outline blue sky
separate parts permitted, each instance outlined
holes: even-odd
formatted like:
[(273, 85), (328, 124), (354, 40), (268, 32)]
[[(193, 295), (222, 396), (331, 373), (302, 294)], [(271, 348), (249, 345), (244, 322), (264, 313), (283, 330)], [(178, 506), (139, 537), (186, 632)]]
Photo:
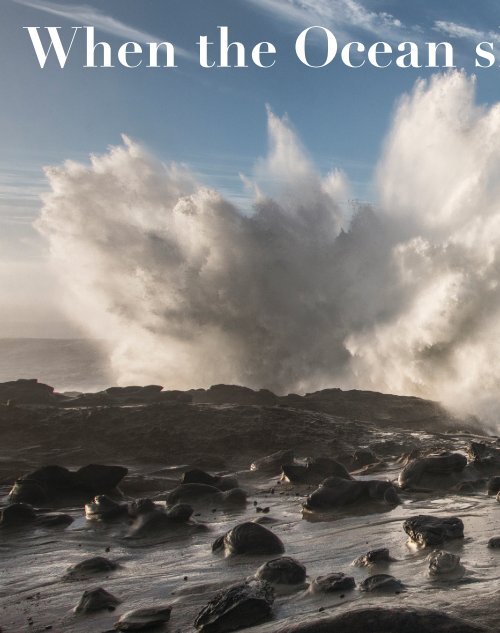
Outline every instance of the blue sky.
[[(347, 0), (97, 0), (88, 1), (3, 0), (0, 27), (0, 74), (3, 88), (0, 110), (0, 289), (5, 300), (0, 312), (0, 324), (5, 324), (4, 333), (16, 332), (11, 323), (34, 320), (45, 322), (57, 319), (55, 282), (47, 268), (45, 246), (31, 225), (39, 210), (38, 194), (46, 188), (41, 167), (68, 159), (85, 160), (90, 152), (98, 153), (119, 142), (122, 132), (146, 145), (165, 161), (174, 160), (188, 163), (205, 183), (216, 187), (235, 200), (241, 200), (244, 190), (238, 173), (250, 174), (255, 160), (266, 152), (266, 103), (279, 115), (287, 114), (314, 161), (323, 172), (338, 166), (346, 172), (358, 197), (370, 200), (372, 172), (397, 99), (429, 70), (373, 69), (347, 69), (337, 62), (321, 70), (304, 67), (294, 55), (294, 41), (303, 28), (317, 24), (331, 29), (340, 41), (359, 40), (368, 45), (380, 39), (393, 43), (408, 40), (419, 42), (448, 40), (455, 45), (457, 65), (473, 72), (474, 45), (481, 40), (494, 41), (500, 47), (500, 5), (494, 0), (465, 1)], [(44, 70), (40, 69), (24, 26), (59, 26), (69, 30), (72, 25), (94, 25), (98, 36), (116, 46), (128, 40), (168, 40), (187, 53), (178, 57), (178, 69), (83, 69), (83, 48), (78, 41), (63, 71), (52, 59)], [(228, 26), (232, 37), (250, 46), (265, 39), (277, 47), (277, 63), (270, 69), (203, 69), (189, 55), (197, 53), (196, 43), (201, 33), (215, 38), (218, 24)], [(478, 71), (478, 99), (490, 103), (500, 100), (500, 67)]]

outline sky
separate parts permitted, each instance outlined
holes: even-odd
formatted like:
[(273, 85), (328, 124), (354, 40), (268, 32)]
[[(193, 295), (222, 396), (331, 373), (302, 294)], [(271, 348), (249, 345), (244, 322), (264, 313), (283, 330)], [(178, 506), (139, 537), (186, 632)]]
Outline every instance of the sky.
[[(348, 69), (336, 61), (321, 70), (304, 67), (294, 54), (295, 39), (304, 28), (317, 24), (330, 29), (341, 43), (357, 39), (368, 45), (376, 41), (451, 41), (455, 46), (457, 66), (473, 72), (474, 46), (482, 39), (500, 44), (500, 7), (495, 0), (466, 1), (344, 0), (115, 0), (99, 1), (2, 0), (0, 27), (0, 74), (2, 90), (0, 113), (0, 336), (72, 336), (79, 333), (58, 306), (61, 287), (49, 264), (47, 243), (33, 226), (41, 210), (40, 194), (49, 188), (42, 168), (68, 160), (87, 161), (90, 154), (99, 154), (120, 143), (122, 133), (147, 147), (163, 161), (185, 162), (203, 183), (216, 188), (243, 208), (250, 202), (241, 175), (251, 176), (257, 160), (267, 152), (267, 106), (278, 116), (287, 115), (313, 162), (321, 173), (340, 167), (350, 180), (353, 198), (373, 200), (373, 170), (398, 99), (412, 87), (417, 78), (433, 72), (425, 69)], [(82, 24), (96, 26), (96, 35), (117, 47), (125, 41), (172, 41), (178, 50), (178, 69), (83, 68), (83, 46), (78, 39), (64, 70), (52, 59), (40, 69), (25, 26), (60, 26), (62, 34)], [(272, 41), (278, 49), (274, 68), (202, 69), (196, 61), (198, 36), (216, 37), (220, 25), (229, 26), (231, 37), (251, 47), (261, 41)], [(500, 100), (500, 68), (478, 70), (477, 91), (479, 101), (486, 104)]]

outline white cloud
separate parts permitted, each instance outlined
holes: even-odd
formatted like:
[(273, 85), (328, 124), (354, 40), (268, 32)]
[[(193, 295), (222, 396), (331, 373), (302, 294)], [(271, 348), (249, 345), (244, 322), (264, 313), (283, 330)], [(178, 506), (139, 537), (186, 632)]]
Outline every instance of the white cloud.
[[(86, 5), (78, 5), (66, 6), (56, 3), (48, 1), (28, 0), (13, 0), (18, 4), (60, 17), (86, 26), (93, 26), (97, 29), (110, 35), (127, 40), (134, 41), (141, 43), (157, 42), (163, 39), (152, 34), (129, 25), (103, 13), (99, 9)], [(182, 57), (190, 59), (194, 59), (194, 55), (184, 49), (176, 46), (176, 52)]]
[(500, 33), (493, 31), (485, 31), (477, 29), (464, 25), (449, 21), (437, 21), (435, 24), (435, 30), (436, 30), (454, 38), (465, 39), (469, 40), (475, 43), (479, 43), (485, 41), (500, 42)]
[(276, 15), (293, 22), (306, 25), (316, 24), (329, 27), (335, 27), (337, 33), (345, 36), (354, 29), (361, 29), (373, 35), (387, 40), (400, 39), (402, 34), (407, 31), (418, 31), (415, 27), (407, 27), (399, 19), (387, 12), (375, 12), (368, 9), (357, 0), (249, 0), (255, 5)]

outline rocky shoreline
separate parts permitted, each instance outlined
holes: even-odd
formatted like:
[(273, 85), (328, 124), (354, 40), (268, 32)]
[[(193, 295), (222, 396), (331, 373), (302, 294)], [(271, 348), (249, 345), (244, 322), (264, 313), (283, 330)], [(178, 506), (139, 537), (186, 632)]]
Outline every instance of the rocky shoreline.
[(0, 383), (0, 423), (4, 432), (0, 455), (0, 550), (8, 583), (0, 593), (3, 631), (89, 631), (131, 630), (219, 632), (244, 629), (266, 633), (454, 632), (476, 633), (496, 630), (499, 525), (500, 447), (498, 437), (481, 435), (472, 419), (458, 420), (435, 403), (413, 398), (331, 389), (303, 396), (279, 396), (235, 386), (218, 385), (208, 390), (169, 392), (155, 386), (108, 389), (97, 394), (60, 394), (35, 380)]

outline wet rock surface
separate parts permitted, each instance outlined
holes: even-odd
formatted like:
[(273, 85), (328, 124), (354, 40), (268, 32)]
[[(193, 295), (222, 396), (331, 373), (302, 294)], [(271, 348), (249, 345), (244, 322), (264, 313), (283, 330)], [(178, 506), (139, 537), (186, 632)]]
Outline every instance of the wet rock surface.
[(147, 607), (129, 611), (123, 614), (115, 624), (115, 628), (120, 631), (141, 631), (151, 629), (162, 625), (169, 621), (172, 609), (170, 606), (164, 606), (162, 607)]
[(290, 557), (281, 557), (267, 562), (258, 569), (255, 575), (257, 579), (265, 581), (273, 585), (303, 585), (306, 579), (306, 568), (298, 561)]
[(308, 511), (326, 511), (351, 505), (352, 504), (361, 504), (369, 502), (383, 503), (390, 505), (398, 505), (400, 501), (395, 487), (391, 482), (376, 480), (362, 481), (346, 480), (339, 477), (330, 477), (322, 482), (319, 488), (309, 495), (304, 505), (304, 509)]
[(420, 515), (406, 520), (403, 525), (403, 528), (410, 538), (417, 544), (425, 547), (441, 545), (447, 541), (451, 540), (464, 538), (464, 525), (462, 520), (457, 517), (437, 517), (425, 515)]
[(488, 629), (436, 611), (422, 609), (370, 608), (368, 609), (358, 609), (352, 612), (328, 618), (324, 618), (304, 624), (290, 625), (276, 628), (273, 633), (368, 633), (418, 633), (486, 633)]
[(460, 563), (460, 556), (446, 551), (434, 551), (429, 556), (429, 574), (432, 576), (440, 576), (452, 574), (461, 573), (464, 571), (462, 566)]
[(313, 580), (310, 586), (310, 591), (314, 593), (327, 593), (343, 591), (347, 591), (355, 588), (356, 584), (354, 578), (341, 572), (337, 572), (321, 576)]
[(352, 564), (358, 567), (367, 567), (375, 565), (386, 565), (394, 561), (390, 554), (389, 549), (385, 548), (380, 548), (375, 550), (372, 550), (361, 556), (355, 559)]
[(79, 602), (75, 608), (75, 613), (84, 614), (105, 610), (114, 611), (120, 600), (104, 589), (100, 587), (94, 589), (86, 590), (83, 594)]
[(423, 489), (427, 488), (434, 489), (448, 488), (455, 485), (461, 481), (461, 475), (464, 471), (468, 462), (466, 457), (459, 453), (453, 453), (443, 452), (442, 454), (418, 458), (411, 461), (402, 471), (399, 476), (398, 482), (401, 488), (406, 489)]
[(97, 556), (83, 560), (69, 567), (64, 576), (64, 580), (83, 580), (98, 574), (108, 573), (117, 569), (118, 565), (113, 561), (101, 556)]
[(360, 591), (367, 592), (382, 592), (399, 594), (406, 589), (402, 582), (391, 575), (387, 574), (376, 574), (371, 576), (370, 576), (360, 583), (359, 587)]
[(10, 500), (14, 502), (23, 502), (38, 505), (46, 503), (56, 503), (78, 499), (86, 496), (115, 490), (118, 485), (127, 473), (129, 469), (119, 466), (112, 466), (96, 464), (89, 464), (75, 471), (71, 471), (64, 467), (56, 465), (45, 466), (23, 476), (15, 482), (9, 494)]
[(282, 553), (285, 549), (283, 544), (279, 537), (266, 527), (257, 523), (251, 522), (238, 524), (223, 536), (215, 540), (212, 546), (212, 552), (224, 551), (225, 555), (269, 555)]
[(252, 580), (218, 592), (202, 610), (195, 620), (195, 627), (203, 633), (223, 633), (237, 630), (257, 624), (269, 618), (274, 600), (274, 593), (272, 587), (267, 582), (260, 580)]
[[(170, 622), (157, 630), (195, 632), (194, 622), (216, 594), (244, 584), (279, 557), (293, 559), (299, 565), (271, 569), (276, 580), (302, 576), (301, 566), (308, 568), (306, 580), (282, 591), (278, 581), (271, 614), (254, 626), (255, 633), (275, 633), (280, 630), (366, 632), (368, 624), (377, 632), (407, 631), (496, 631), (499, 554), (486, 544), (496, 537), (500, 510), (487, 482), (500, 475), (499, 444), (496, 438), (483, 436), (442, 411), (435, 403), (378, 394), (329, 390), (308, 395), (280, 397), (223, 386), (209, 396), (218, 402), (202, 403), (204, 392), (170, 394), (153, 386), (62, 397), (50, 390), (50, 404), (0, 403), (0, 422), (4, 431), (0, 454), (1, 518), (0, 554), (5, 581), (0, 588), (1, 623), (5, 631), (50, 630), (77, 633), (113, 630), (127, 612), (172, 602)], [(402, 529), (404, 522), (420, 517), (462, 522), (465, 538), (447, 538), (457, 530), (446, 528), (433, 565), (443, 573), (431, 574), (431, 549), (415, 546)], [(446, 456), (456, 454), (460, 469), (426, 475), (439, 479), (439, 486), (400, 489), (397, 483), (401, 470), (415, 460)], [(352, 484), (356, 500), (302, 513), (302, 505), (326, 479), (329, 489)], [(99, 585), (122, 602), (87, 614), (72, 613), (84, 593)], [(170, 493), (183, 484), (204, 484), (217, 490), (208, 502), (166, 503)], [(119, 490), (101, 490), (103, 473), (87, 465), (120, 464), (129, 471), (118, 483)], [(28, 493), (38, 495), (37, 502), (18, 511), (7, 495), (19, 478)], [(434, 540), (442, 531), (428, 524), (411, 524), (418, 544)], [(363, 591), (364, 586), (382, 584), (379, 572), (389, 571), (404, 589)], [(246, 504), (225, 504), (223, 498), (236, 485), (246, 492)], [(104, 495), (120, 510), (114, 518), (105, 518), (106, 503), (94, 498)], [(96, 520), (86, 520), (84, 506), (96, 504)], [(373, 553), (387, 550), (394, 560), (386, 571), (384, 557)], [(461, 576), (451, 573), (454, 557), (460, 557)], [(282, 478), (282, 467), (297, 467), (291, 478)], [(78, 495), (68, 494), (81, 470)], [(354, 558), (366, 558), (367, 566), (350, 566)], [(423, 613), (431, 595), (434, 612)], [(227, 556), (213, 555), (213, 542)], [(448, 486), (449, 479), (458, 476), (458, 486)], [(77, 571), (68, 583), (71, 569)]]

